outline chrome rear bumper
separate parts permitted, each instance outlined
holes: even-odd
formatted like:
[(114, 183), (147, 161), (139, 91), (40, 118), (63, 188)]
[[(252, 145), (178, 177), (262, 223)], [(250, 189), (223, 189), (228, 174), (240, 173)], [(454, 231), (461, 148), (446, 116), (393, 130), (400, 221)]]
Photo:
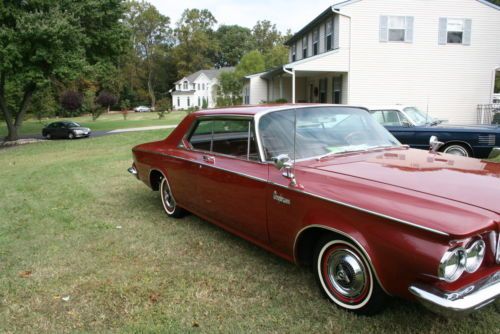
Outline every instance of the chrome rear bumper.
[(138, 178), (138, 172), (135, 167), (136, 166), (133, 166), (127, 169), (127, 171), (131, 174), (137, 178)]
[(410, 286), (409, 291), (416, 296), (419, 301), (430, 310), (437, 313), (445, 315), (450, 315), (459, 313), (464, 314), (477, 310), (490, 303), (495, 301), (496, 298), (500, 296), (500, 271), (497, 272), (485, 278), (459, 290), (451, 292), (445, 292), (434, 287), (418, 283)]

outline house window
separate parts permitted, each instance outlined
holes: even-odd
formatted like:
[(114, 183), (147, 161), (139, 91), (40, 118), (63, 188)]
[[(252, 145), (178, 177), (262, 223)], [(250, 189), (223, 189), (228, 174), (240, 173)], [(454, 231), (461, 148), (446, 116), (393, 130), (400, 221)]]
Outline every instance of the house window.
[(446, 44), (454, 44), (471, 45), (471, 33), (472, 19), (443, 18), (439, 18), (439, 44), (445, 45)]
[(405, 35), (406, 31), (405, 26), (406, 28), (405, 21), (405, 17), (401, 16), (390, 16), (389, 19), (389, 41), (394, 41), (401, 42), (405, 41)]
[(198, 82), (197, 89), (200, 90), (201, 88), (201, 86)]
[(188, 89), (188, 83), (189, 82), (185, 81), (183, 83), (183, 89), (186, 90)]
[(180, 107), (180, 97), (177, 97), (177, 106)]
[(198, 106), (201, 106), (201, 99), (198, 95)]
[(205, 90), (205, 84), (203, 82), (202, 86), (202, 90)]
[(295, 44), (297, 43), (293, 44), (292, 49), (292, 62), (295, 62), (296, 60), (297, 44)]
[(179, 83), (177, 86), (177, 90), (181, 90), (181, 86)]
[(319, 29), (315, 29), (313, 32), (312, 37), (313, 35), (313, 55), (317, 55), (319, 51)]
[(333, 19), (326, 21), (325, 30), (325, 35), (326, 41), (325, 43), (326, 47), (326, 51), (329, 51), (333, 49)]
[(192, 90), (196, 90), (196, 84), (193, 83), (192, 86)]
[(190, 107), (190, 97), (187, 97), (187, 106)]
[(308, 37), (306, 34), (302, 39), (302, 59), (307, 58), (308, 54)]
[(413, 43), (413, 28), (414, 18), (411, 16), (380, 16), (380, 42), (402, 42)]

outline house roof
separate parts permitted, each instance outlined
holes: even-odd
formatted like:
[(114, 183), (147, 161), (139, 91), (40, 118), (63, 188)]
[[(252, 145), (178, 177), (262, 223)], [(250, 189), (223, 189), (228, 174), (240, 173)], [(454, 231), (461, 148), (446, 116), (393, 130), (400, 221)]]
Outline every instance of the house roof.
[(191, 83), (195, 81), (199, 76), (203, 74), (204, 75), (210, 80), (212, 80), (218, 77), (220, 73), (234, 70), (234, 67), (222, 67), (224, 68), (201, 70), (196, 72), (189, 75), (174, 83), (180, 83), (187, 80), (187, 81)]
[[(303, 35), (311, 30), (317, 26), (317, 24), (326, 19), (335, 11), (339, 11), (343, 7), (363, 0), (345, 0), (343, 1), (339, 1), (330, 6), (319, 15), (300, 30), (292, 36), (289, 40), (285, 42), (285, 45), (290, 46), (296, 41), (300, 39)], [(487, 0), (475, 0), (479, 2), (495, 9), (500, 10), (500, 6), (497, 5)]]

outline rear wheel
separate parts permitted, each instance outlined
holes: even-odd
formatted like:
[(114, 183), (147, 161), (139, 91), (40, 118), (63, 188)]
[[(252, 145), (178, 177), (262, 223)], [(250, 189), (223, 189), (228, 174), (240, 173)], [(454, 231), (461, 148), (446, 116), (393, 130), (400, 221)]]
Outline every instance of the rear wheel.
[(318, 244), (316, 248), (315, 255), (314, 270), (316, 278), (322, 291), (329, 300), (342, 308), (355, 313), (363, 315), (371, 315), (380, 312), (386, 304), (387, 296), (379, 285), (373, 274), (372, 269), (365, 257), (354, 245), (347, 241), (342, 239), (336, 239), (332, 236), (326, 236)]
[(472, 156), (472, 154), (469, 149), (469, 148), (462, 144), (448, 144), (443, 147), (442, 152), (445, 153), (453, 155), (468, 157)]
[(164, 176), (161, 181), (160, 188), (161, 198), (164, 209), (168, 216), (176, 218), (182, 218), (185, 214), (185, 210), (179, 207), (178, 207), (167, 179)]

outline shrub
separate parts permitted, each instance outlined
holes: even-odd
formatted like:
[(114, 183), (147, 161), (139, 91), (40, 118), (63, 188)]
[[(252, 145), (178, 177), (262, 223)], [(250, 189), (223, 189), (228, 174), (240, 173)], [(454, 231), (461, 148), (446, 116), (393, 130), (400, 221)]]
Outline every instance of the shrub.
[(279, 104), (283, 104), (288, 103), (288, 100), (284, 98), (279, 98), (281, 99), (276, 99), (274, 102), (274, 103)]
[(83, 100), (83, 96), (80, 92), (72, 91), (64, 91), (60, 97), (60, 105), (66, 112), (67, 110), (72, 117), (76, 112), (76, 111), (82, 107)]
[(163, 119), (165, 116), (165, 114), (167, 114), (171, 112), (171, 107), (170, 109), (171, 104), (171, 100), (168, 98), (164, 98), (157, 101), (156, 104), (155, 108), (157, 111), (159, 119)]
[(96, 101), (101, 107), (106, 108), (109, 113), (109, 111), (110, 107), (116, 105), (118, 101), (117, 97), (111, 93), (106, 91), (101, 91), (98, 96), (97, 95)]

